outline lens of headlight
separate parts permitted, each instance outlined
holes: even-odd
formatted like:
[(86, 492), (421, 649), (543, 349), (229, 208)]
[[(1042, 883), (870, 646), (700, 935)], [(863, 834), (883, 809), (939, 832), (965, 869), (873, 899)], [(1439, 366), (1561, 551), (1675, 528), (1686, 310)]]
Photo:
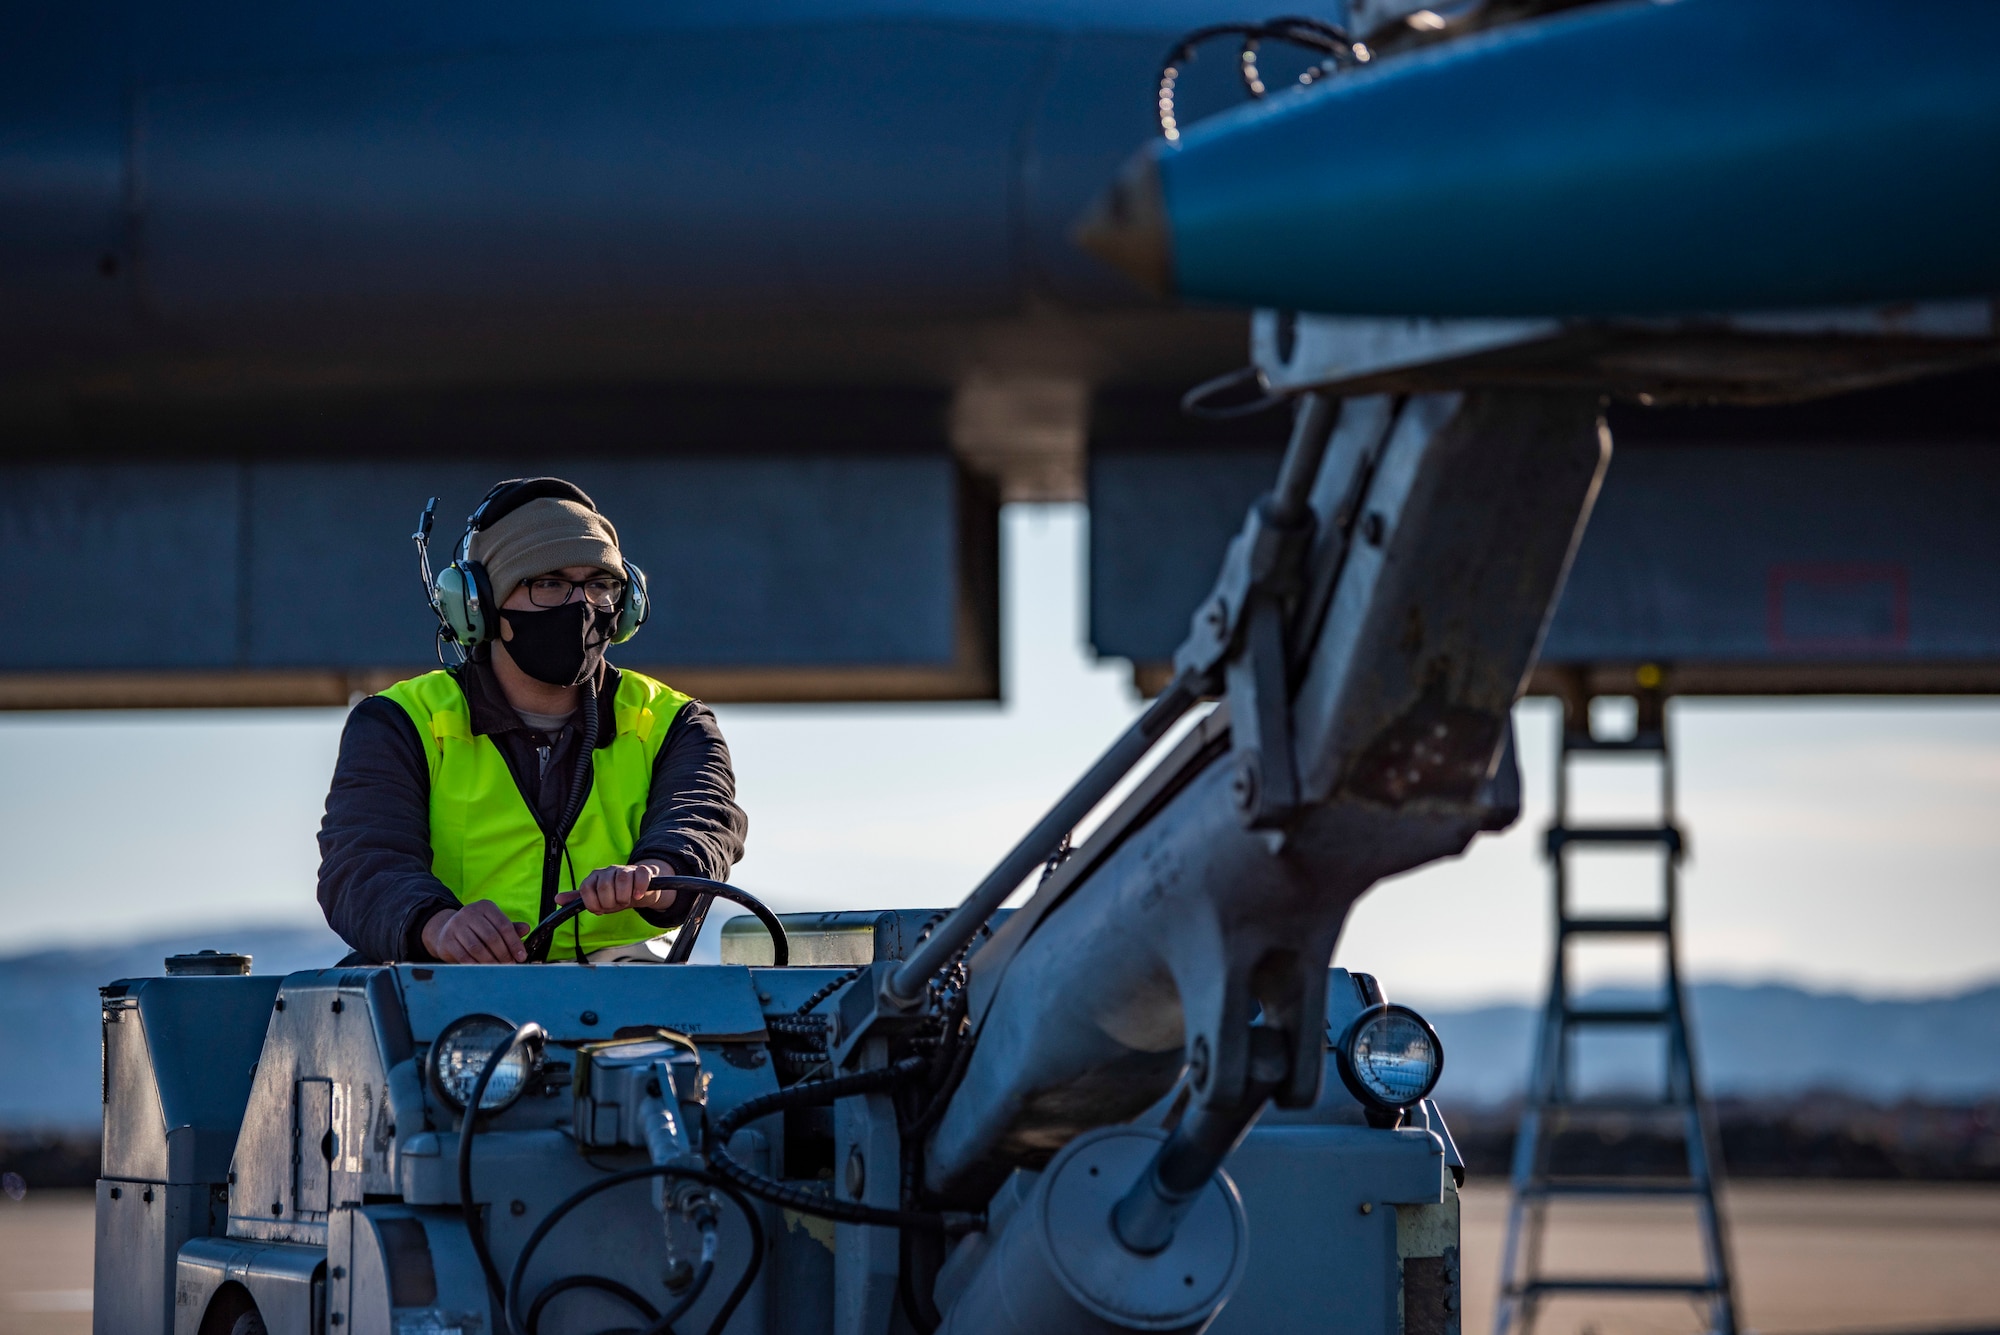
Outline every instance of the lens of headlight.
[(1368, 1013), (1355, 1022), (1342, 1046), (1342, 1073), (1352, 1092), (1365, 1101), (1389, 1108), (1407, 1108), (1422, 1100), (1436, 1084), (1442, 1069), (1442, 1047), (1433, 1028), (1410, 1008), (1390, 1005)]
[[(468, 1015), (448, 1026), (432, 1047), (430, 1066), (435, 1089), (455, 1110), (464, 1111), (481, 1071), (496, 1052), (513, 1037), (515, 1025), (491, 1015)], [(479, 1111), (490, 1112), (507, 1107), (525, 1091), (540, 1064), (539, 1044), (525, 1041), (515, 1046), (495, 1071), (481, 1097)]]

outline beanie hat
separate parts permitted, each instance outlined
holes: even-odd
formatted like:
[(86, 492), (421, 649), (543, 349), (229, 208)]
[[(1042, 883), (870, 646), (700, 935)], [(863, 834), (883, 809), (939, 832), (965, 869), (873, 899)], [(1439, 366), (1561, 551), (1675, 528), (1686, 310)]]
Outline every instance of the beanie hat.
[(503, 602), (521, 581), (570, 566), (597, 566), (623, 578), (625, 570), (614, 526), (595, 510), (571, 500), (545, 497), (527, 502), (473, 535), (468, 555), (484, 564), (496, 602)]

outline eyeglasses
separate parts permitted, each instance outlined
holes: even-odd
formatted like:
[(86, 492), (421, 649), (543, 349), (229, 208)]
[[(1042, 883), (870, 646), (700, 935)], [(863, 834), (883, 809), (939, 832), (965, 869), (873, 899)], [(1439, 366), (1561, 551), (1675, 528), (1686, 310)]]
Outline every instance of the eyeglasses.
[(627, 583), (619, 578), (602, 576), (580, 581), (574, 581), (554, 576), (540, 576), (524, 582), (533, 605), (544, 608), (560, 607), (571, 601), (574, 591), (581, 589), (586, 602), (599, 608), (610, 609), (618, 604)]

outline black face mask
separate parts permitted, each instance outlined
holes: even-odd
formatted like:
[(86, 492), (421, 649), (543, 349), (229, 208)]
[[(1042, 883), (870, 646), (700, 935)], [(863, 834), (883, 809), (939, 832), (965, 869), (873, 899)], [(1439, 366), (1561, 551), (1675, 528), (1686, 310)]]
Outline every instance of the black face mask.
[(613, 614), (600, 612), (581, 600), (550, 609), (519, 610), (502, 608), (500, 615), (513, 635), (504, 641), (506, 652), (527, 676), (550, 685), (564, 687), (578, 684), (596, 674), (602, 662), (607, 637), (605, 624)]

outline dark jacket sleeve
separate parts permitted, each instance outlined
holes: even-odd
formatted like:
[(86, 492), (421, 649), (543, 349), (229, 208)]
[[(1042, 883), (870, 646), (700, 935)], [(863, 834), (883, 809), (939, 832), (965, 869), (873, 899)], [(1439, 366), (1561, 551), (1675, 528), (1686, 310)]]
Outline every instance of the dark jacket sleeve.
[(371, 961), (428, 960), (420, 939), (422, 923), (438, 910), (459, 908), (459, 900), (431, 873), (432, 853), (429, 836), (429, 772), (421, 741), (407, 713), (390, 699), (373, 696), (354, 707), (346, 723), (319, 837), (322, 856), (317, 896), (330, 926), (361, 956)]
[[(689, 702), (676, 716), (654, 765), (647, 806), (632, 861), (659, 859), (685, 875), (726, 881), (734, 864), (743, 856), (748, 817), (736, 803), (731, 757), (713, 712), (700, 702)], [(662, 914), (646, 913), (647, 919), (664, 928), (680, 924), (689, 905), (683, 901)]]

